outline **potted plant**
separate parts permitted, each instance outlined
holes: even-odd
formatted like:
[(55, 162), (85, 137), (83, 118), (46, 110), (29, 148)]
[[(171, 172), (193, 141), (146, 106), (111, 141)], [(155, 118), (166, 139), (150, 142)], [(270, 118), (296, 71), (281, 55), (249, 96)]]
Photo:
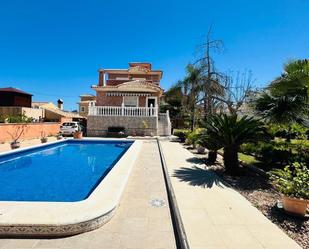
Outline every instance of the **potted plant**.
[(309, 202), (309, 169), (303, 164), (296, 162), (291, 165), (287, 166), (283, 169), (275, 169), (270, 172), (270, 179), (278, 191), (283, 194), (282, 199), (282, 204), (285, 211), (298, 215), (305, 216), (306, 214)]
[(83, 135), (83, 133), (80, 126), (78, 126), (78, 130), (73, 134), (74, 139), (82, 139)]
[(41, 143), (45, 143), (49, 140), (48, 139), (45, 132), (43, 130), (41, 133)]
[(59, 132), (56, 137), (58, 141), (59, 140), (63, 139), (62, 133)]
[(18, 140), (14, 140), (10, 143), (11, 149), (16, 149), (20, 147), (20, 142)]
[(27, 126), (23, 124), (21, 125), (14, 125), (14, 131), (12, 133), (10, 132), (7, 133), (11, 136), (12, 140), (11, 144), (10, 142), (11, 149), (16, 149), (20, 147), (20, 143), (19, 138), (24, 134), (26, 127)]

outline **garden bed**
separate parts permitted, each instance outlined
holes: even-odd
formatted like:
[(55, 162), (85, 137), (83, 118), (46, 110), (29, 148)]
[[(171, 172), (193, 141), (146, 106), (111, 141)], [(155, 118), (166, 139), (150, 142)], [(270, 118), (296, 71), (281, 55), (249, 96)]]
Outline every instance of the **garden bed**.
[[(277, 201), (281, 199), (279, 194), (268, 181), (267, 177), (261, 175), (243, 167), (242, 176), (230, 176), (225, 174), (224, 169), (220, 164), (213, 166), (209, 166), (209, 168), (217, 173), (222, 179), (233, 187), (237, 191), (243, 195), (247, 199), (257, 208), (270, 220), (277, 225), (289, 235), (293, 239), (305, 249), (309, 249), (309, 220), (303, 220), (305, 219), (290, 216), (284, 213), (276, 207)], [(199, 159), (205, 161), (206, 156), (202, 155), (196, 154)], [(187, 146), (185, 147), (195, 153), (196, 151)]]

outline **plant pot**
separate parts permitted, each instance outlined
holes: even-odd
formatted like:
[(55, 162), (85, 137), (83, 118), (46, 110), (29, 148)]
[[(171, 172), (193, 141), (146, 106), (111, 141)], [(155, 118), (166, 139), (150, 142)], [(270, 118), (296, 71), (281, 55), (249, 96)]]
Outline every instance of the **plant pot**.
[(45, 143), (49, 140), (48, 139), (47, 137), (43, 137), (42, 139), (41, 137), (41, 143)]
[(63, 139), (63, 136), (61, 135), (57, 135), (57, 140), (59, 140)]
[(214, 164), (216, 162), (217, 156), (217, 151), (211, 151), (211, 149), (208, 153), (208, 158), (207, 160), (209, 164)]
[(11, 144), (11, 149), (16, 149), (20, 147), (20, 142), (18, 141), (14, 141), (16, 142), (11, 142), (11, 143), (10, 146)]
[(78, 132), (75, 132), (73, 136), (74, 136), (74, 139), (82, 139), (83, 135), (84, 134), (80, 131), (76, 131)]
[(282, 196), (282, 204), (285, 211), (299, 215), (304, 216), (305, 216), (308, 207), (309, 201), (309, 200), (300, 199), (296, 198), (286, 197), (288, 196)]
[(200, 154), (204, 154), (205, 152), (205, 148), (201, 146), (199, 147), (197, 147), (197, 153)]

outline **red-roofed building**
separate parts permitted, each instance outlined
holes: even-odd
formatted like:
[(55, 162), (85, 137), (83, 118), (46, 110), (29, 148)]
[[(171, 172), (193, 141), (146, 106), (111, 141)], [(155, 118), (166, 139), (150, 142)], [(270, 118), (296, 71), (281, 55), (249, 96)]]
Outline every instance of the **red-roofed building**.
[(92, 89), (96, 91), (96, 96), (95, 101), (89, 101), (87, 129), (88, 136), (101, 136), (108, 135), (109, 131), (116, 130), (125, 130), (126, 134), (131, 135), (170, 135), (170, 123), (168, 113), (159, 113), (159, 105), (163, 90), (160, 86), (160, 81), (164, 71), (152, 69), (151, 63), (139, 62), (130, 62), (128, 69), (99, 69), (99, 75), (98, 84), (92, 86)]

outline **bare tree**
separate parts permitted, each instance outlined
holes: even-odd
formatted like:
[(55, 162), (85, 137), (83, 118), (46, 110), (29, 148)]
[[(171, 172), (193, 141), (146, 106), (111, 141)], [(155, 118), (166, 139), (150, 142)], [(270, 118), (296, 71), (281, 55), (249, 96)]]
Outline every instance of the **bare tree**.
[(239, 71), (235, 74), (231, 72), (224, 76), (223, 79), (222, 84), (225, 90), (224, 96), (217, 96), (213, 95), (210, 97), (222, 103), (221, 107), (223, 110), (226, 109), (232, 114), (236, 114), (244, 104), (249, 97), (252, 92), (253, 88), (253, 84), (255, 80), (253, 79), (253, 75), (251, 71), (246, 70), (241, 73)]
[(199, 48), (200, 54), (201, 52), (201, 57), (194, 64), (198, 64), (201, 69), (201, 73), (202, 75), (201, 80), (203, 95), (203, 99), (204, 113), (205, 119), (209, 115), (213, 113), (214, 105), (212, 96), (222, 96), (224, 93), (224, 89), (220, 83), (221, 79), (224, 76), (216, 70), (214, 60), (211, 53), (219, 53), (223, 51), (223, 40), (218, 40), (212, 39), (212, 25), (208, 31), (206, 38), (206, 42), (202, 44)]

